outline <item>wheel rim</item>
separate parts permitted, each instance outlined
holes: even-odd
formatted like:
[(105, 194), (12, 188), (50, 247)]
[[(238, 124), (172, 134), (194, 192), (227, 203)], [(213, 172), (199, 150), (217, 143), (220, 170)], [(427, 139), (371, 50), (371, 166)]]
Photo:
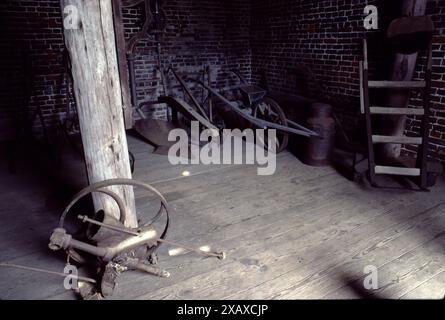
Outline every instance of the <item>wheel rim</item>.
[[(287, 122), (284, 113), (277, 103), (273, 100), (269, 98), (261, 98), (255, 105), (253, 109), (253, 117), (260, 119), (285, 126), (287, 126)], [(287, 146), (288, 142), (289, 134), (285, 132), (277, 130), (276, 141), (276, 153), (283, 151)], [(264, 141), (260, 142), (267, 148), (268, 137), (266, 133)]]

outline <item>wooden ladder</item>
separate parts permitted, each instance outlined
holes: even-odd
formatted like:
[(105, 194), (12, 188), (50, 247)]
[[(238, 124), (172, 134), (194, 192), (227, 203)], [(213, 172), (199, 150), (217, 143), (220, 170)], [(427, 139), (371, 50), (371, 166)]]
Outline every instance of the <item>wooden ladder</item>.
[[(418, 177), (418, 184), (421, 189), (427, 189), (428, 184), (427, 179), (428, 175), (427, 168), (428, 157), (429, 117), (431, 82), (432, 56), (432, 44), (431, 40), (428, 47), (427, 62), (427, 66), (425, 72), (425, 79), (422, 81), (372, 81), (368, 79), (368, 57), (367, 42), (365, 38), (363, 42), (364, 57), (364, 61), (360, 61), (360, 89), (361, 111), (365, 116), (366, 126), (367, 148), (369, 168), (369, 178), (372, 186), (376, 186), (376, 175), (380, 174)], [(372, 115), (410, 115), (422, 117), (419, 137), (374, 135), (372, 128)], [(416, 162), (415, 168), (376, 165), (374, 150), (374, 144), (381, 144), (388, 143), (413, 144), (419, 146)], [(423, 90), (423, 108), (401, 108), (370, 106), (369, 89), (384, 89)]]

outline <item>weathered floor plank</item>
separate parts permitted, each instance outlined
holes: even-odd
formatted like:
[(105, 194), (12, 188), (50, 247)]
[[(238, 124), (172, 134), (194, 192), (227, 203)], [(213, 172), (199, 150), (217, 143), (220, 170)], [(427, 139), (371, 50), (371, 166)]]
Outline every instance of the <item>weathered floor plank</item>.
[[(134, 272), (125, 273), (121, 277), (115, 299), (236, 299), (355, 298), (371, 295), (362, 288), (364, 265), (375, 265), (379, 272), (381, 288), (374, 295), (395, 298), (439, 298), (444, 296), (444, 220), (445, 182), (442, 176), (437, 185), (428, 193), (399, 190), (374, 189), (348, 181), (331, 168), (318, 168), (305, 166), (289, 153), (281, 153), (277, 158), (277, 172), (271, 176), (257, 176), (256, 166), (236, 165), (205, 166), (201, 165), (170, 165), (165, 156), (151, 153), (154, 148), (131, 136), (128, 143), (136, 158), (135, 178), (152, 184), (164, 194), (174, 209), (169, 239), (193, 246), (210, 245), (214, 248), (226, 251), (228, 258), (223, 261), (205, 258), (192, 254), (169, 258), (166, 245), (159, 250), (159, 264), (173, 275), (166, 280)], [(69, 197), (85, 184), (82, 164), (66, 157), (70, 162), (63, 167), (68, 186), (79, 186), (74, 189), (62, 189), (67, 195), (67, 200), (53, 202), (59, 197), (57, 180), (46, 180), (34, 171), (31, 184), (25, 174), (13, 178), (0, 171), (0, 183), (11, 187), (2, 189), (0, 215), (5, 223), (0, 226), (0, 262), (10, 262), (61, 271), (64, 265), (63, 256), (54, 255), (47, 248), (48, 237)], [(63, 288), (63, 279), (56, 277), (11, 269), (0, 269), (0, 299), (7, 299), (74, 299), (73, 294)], [(155, 198), (143, 190), (136, 189), (138, 210), (143, 220), (148, 219), (157, 208)], [(190, 176), (181, 175), (184, 170), (191, 172)]]
[[(276, 293), (281, 288), (285, 288), (292, 284), (298, 283), (298, 280), (306, 280), (305, 276), (311, 278), (319, 269), (336, 263), (352, 253), (354, 248), (363, 242), (369, 245), (369, 241), (365, 238), (358, 238), (370, 225), (365, 222), (361, 225), (350, 224), (351, 229), (338, 232), (337, 228), (327, 222), (323, 228), (316, 224), (311, 226), (310, 222), (303, 228), (296, 228), (276, 237), (267, 238), (267, 244), (255, 242), (255, 236), (247, 241), (251, 244), (245, 248), (237, 247), (230, 251), (230, 256), (236, 257), (231, 265), (212, 270), (198, 275), (170, 288), (164, 288), (153, 295), (143, 296), (150, 298), (172, 297), (165, 292), (181, 292), (183, 284), (195, 289), (191, 296), (198, 298), (271, 298), (271, 293), (275, 299), (280, 297)], [(240, 261), (253, 261), (253, 264), (261, 266), (262, 270), (261, 281), (254, 272), (243, 272), (244, 267)], [(233, 274), (232, 280), (236, 285), (237, 290), (234, 294), (231, 286), (227, 286), (224, 274)], [(381, 223), (375, 223), (386, 229), (391, 226), (390, 232), (396, 225), (385, 226), (388, 216), (382, 215), (379, 219)], [(377, 235), (372, 240), (377, 241), (385, 236)], [(253, 283), (260, 281), (260, 285), (250, 287)], [(192, 298), (189, 296), (183, 296), (179, 295), (178, 298)], [(262, 230), (270, 235), (275, 235), (267, 230)], [(238, 241), (239, 247), (245, 241)], [(323, 208), (325, 212), (329, 212), (329, 208)], [(200, 269), (198, 264), (194, 269)], [(364, 270), (361, 265), (358, 270)], [(395, 214), (395, 210), (389, 213)], [(201, 281), (205, 278), (209, 281)], [(415, 207), (415, 212), (419, 208)], [(300, 243), (296, 247), (295, 243)]]
[[(402, 297), (406, 294), (414, 289), (424, 281), (424, 279), (428, 279), (432, 276), (445, 270), (445, 259), (444, 255), (438, 255), (438, 250), (444, 248), (445, 244), (445, 233), (442, 231), (429, 241), (418, 247), (403, 254), (384, 266), (378, 268), (378, 289), (372, 291), (372, 295), (381, 298), (389, 298), (396, 299)], [(362, 285), (364, 279), (359, 279), (329, 294), (326, 297), (337, 299), (352, 299), (361, 297), (355, 290), (351, 290), (351, 287), (357, 288)], [(438, 291), (433, 294), (437, 296), (444, 293), (445, 288), (441, 288), (442, 292)], [(434, 298), (432, 294), (429, 298)]]
[(425, 280), (412, 290), (401, 296), (401, 299), (445, 299), (444, 287), (445, 289), (445, 270), (442, 270), (426, 280)]

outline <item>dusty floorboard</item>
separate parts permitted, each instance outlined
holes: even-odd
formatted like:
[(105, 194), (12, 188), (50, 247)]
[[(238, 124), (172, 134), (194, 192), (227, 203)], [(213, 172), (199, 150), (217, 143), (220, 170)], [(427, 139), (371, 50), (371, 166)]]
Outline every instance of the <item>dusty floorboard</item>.
[[(135, 178), (152, 184), (164, 194), (174, 209), (169, 239), (196, 246), (207, 245), (226, 251), (228, 256), (226, 260), (207, 259), (191, 254), (175, 257), (168, 257), (166, 246), (159, 249), (160, 266), (170, 271), (172, 275), (169, 279), (160, 279), (134, 272), (123, 274), (115, 299), (253, 299), (356, 298), (372, 296), (390, 298), (443, 298), (445, 293), (445, 182), (442, 176), (431, 192), (418, 192), (405, 190), (370, 189), (367, 185), (350, 182), (330, 167), (318, 168), (305, 166), (289, 153), (279, 154), (277, 161), (277, 172), (272, 176), (257, 176), (255, 166), (210, 166), (196, 165), (170, 166), (165, 156), (151, 153), (153, 148), (137, 139), (130, 137), (130, 148), (136, 158)], [(14, 176), (9, 175), (3, 165), (0, 177), (1, 228), (0, 261), (27, 265), (61, 271), (64, 265), (63, 255), (53, 255), (47, 248), (48, 237), (69, 197), (85, 183), (82, 161), (67, 156), (62, 175), (48, 176), (39, 169), (25, 166)], [(74, 299), (73, 294), (63, 289), (63, 278), (13, 269), (0, 269), (0, 299)], [(374, 291), (363, 289), (364, 267), (369, 265), (377, 267), (379, 289)], [(142, 219), (149, 219), (152, 197), (141, 190), (136, 190), (138, 209)], [(184, 170), (190, 171), (190, 177), (181, 176)]]

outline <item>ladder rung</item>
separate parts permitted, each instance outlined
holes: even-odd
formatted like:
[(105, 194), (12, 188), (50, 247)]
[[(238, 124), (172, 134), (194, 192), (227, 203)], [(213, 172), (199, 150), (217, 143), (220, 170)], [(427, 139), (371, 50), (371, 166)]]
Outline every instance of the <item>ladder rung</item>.
[(370, 107), (370, 110), (371, 114), (379, 114), (400, 115), (424, 115), (424, 109), (416, 108), (402, 108), (382, 107)]
[(386, 81), (368, 81), (368, 84), (370, 88), (393, 88), (410, 89), (421, 88), (425, 88), (427, 82), (423, 81), (388, 81), (384, 80)]
[(375, 166), (375, 173), (378, 174), (403, 175), (401, 176), (420, 176), (420, 169), (418, 168), (407, 168), (401, 167), (381, 166)]
[(417, 137), (397, 136), (392, 136), (376, 135), (372, 135), (372, 142), (375, 143), (392, 143), (409, 144), (413, 144), (418, 145), (422, 144), (422, 140), (423, 141), (421, 137)]

